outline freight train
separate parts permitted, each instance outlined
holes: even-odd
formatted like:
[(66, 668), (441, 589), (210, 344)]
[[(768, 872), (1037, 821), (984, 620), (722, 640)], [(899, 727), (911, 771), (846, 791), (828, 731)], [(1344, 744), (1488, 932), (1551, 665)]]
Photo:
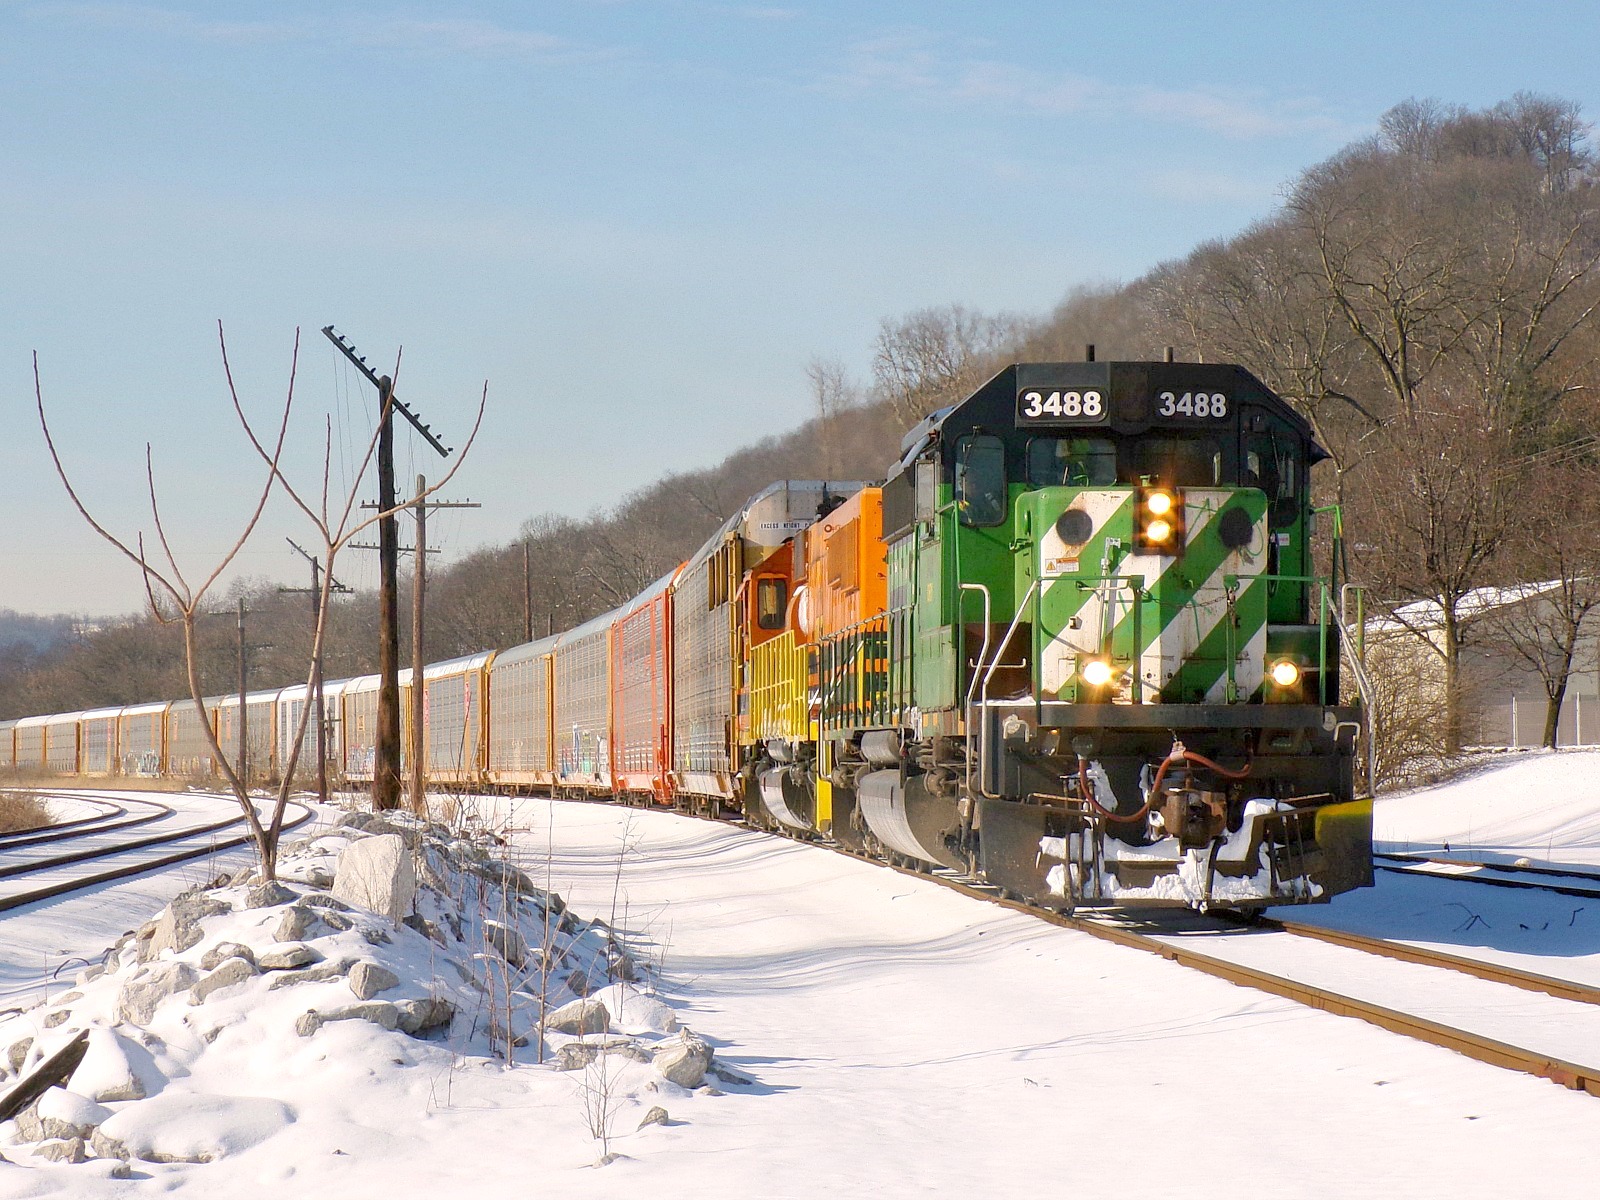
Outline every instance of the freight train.
[[(777, 482), (750, 499), (690, 558), (622, 606), (554, 637), (436, 664), (400, 686), (424, 689), (424, 770), (433, 785), (600, 797), (725, 816), (920, 869), (947, 868), (1048, 908), (1174, 906), (1247, 909), (1319, 900), (1371, 882), (1371, 805), (1353, 794), (1353, 754), (1364, 733), (1359, 707), (1340, 703), (1340, 635), (1327, 580), (1314, 570), (1310, 469), (1325, 456), (1302, 417), (1243, 368), (1224, 364), (1096, 361), (1010, 365), (963, 402), (933, 413), (910, 431), (882, 483)], [(215, 765), (200, 721), (209, 719), (231, 761), (241, 739), (257, 774), (276, 769), (308, 698), (304, 686), (206, 701), (204, 717), (190, 700), (0, 722), (0, 767), (34, 775), (209, 777)], [(378, 679), (328, 683), (324, 697), (334, 771), (351, 787), (372, 780)]]

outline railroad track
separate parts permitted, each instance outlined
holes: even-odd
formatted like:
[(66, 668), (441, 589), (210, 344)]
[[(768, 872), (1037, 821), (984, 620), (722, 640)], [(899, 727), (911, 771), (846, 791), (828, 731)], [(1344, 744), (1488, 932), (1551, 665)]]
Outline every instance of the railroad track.
[[(1462, 882), (1513, 889), (1535, 890), (1585, 898), (1600, 899), (1600, 874), (1581, 870), (1541, 866), (1494, 863), (1478, 860), (1407, 854), (1374, 853), (1375, 869), (1391, 873)], [(1555, 880), (1575, 881), (1561, 884)]]
[[(1600, 1068), (1503, 1041), (1462, 1027), (1196, 949), (1186, 944), (1184, 933), (1148, 932), (1155, 918), (1141, 918), (1142, 929), (1125, 919), (1058, 913), (1003, 895), (991, 887), (975, 884), (941, 868), (928, 872), (897, 866), (828, 843), (809, 842), (914, 877), (931, 880), (950, 890), (1118, 945), (1156, 955), (1184, 967), (1336, 1015), (1355, 1018), (1392, 1032), (1453, 1051), (1480, 1062), (1542, 1078), (1570, 1089), (1600, 1097)], [(1418, 967), (1471, 976), (1489, 984), (1548, 997), (1554, 1002), (1578, 1006), (1573, 1011), (1592, 1021), (1591, 1006), (1600, 1006), (1600, 989), (1431, 949), (1288, 921), (1262, 918), (1248, 925)], [(1239, 921), (1196, 924), (1188, 933), (1252, 935)]]
[[(63, 824), (53, 837), (36, 830), (18, 831), (19, 840), (0, 842), (0, 880), (13, 881), (17, 886), (0, 885), (0, 913), (94, 886), (127, 878), (243, 845), (252, 839), (243, 813), (151, 833), (129, 836), (16, 862), (3, 861), (16, 847), (91, 841), (105, 834), (126, 834), (129, 829), (181, 816), (172, 807), (145, 800), (106, 802), (118, 811)], [(283, 827), (286, 833), (313, 818), (313, 809), (292, 803)], [(135, 814), (126, 805), (138, 806), (146, 810)], [(80, 795), (80, 799), (103, 799)]]

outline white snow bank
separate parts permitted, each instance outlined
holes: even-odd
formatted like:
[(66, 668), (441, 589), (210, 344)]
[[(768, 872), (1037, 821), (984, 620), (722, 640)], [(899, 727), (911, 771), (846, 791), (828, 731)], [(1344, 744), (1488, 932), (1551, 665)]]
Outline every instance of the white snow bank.
[(208, 1163), (253, 1147), (295, 1120), (294, 1112), (286, 1103), (268, 1098), (170, 1092), (123, 1107), (99, 1126), (102, 1137), (120, 1144), (134, 1157), (149, 1162)]
[(1379, 798), (1374, 807), (1374, 840), (1377, 850), (1395, 852), (1442, 852), (1509, 862), (1523, 856), (1537, 863), (1600, 866), (1600, 750), (1532, 751), (1459, 780), (1401, 795)]

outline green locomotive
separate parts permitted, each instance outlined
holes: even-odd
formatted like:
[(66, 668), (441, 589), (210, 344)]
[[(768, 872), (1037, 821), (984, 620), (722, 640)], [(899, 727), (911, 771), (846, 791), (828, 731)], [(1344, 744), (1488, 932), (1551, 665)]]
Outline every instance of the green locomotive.
[(933, 414), (911, 432), (881, 494), (887, 592), (883, 615), (817, 638), (823, 800), (835, 836), (909, 861), (968, 871), (1029, 900), (1058, 907), (1153, 905), (1248, 908), (1321, 899), (1371, 882), (1371, 804), (1353, 799), (1353, 754), (1362, 730), (1360, 709), (1339, 703), (1339, 630), (1327, 580), (1314, 574), (1309, 468), (1327, 455), (1300, 416), (1242, 367), (1218, 364), (1092, 361), (1011, 365), (960, 405)]

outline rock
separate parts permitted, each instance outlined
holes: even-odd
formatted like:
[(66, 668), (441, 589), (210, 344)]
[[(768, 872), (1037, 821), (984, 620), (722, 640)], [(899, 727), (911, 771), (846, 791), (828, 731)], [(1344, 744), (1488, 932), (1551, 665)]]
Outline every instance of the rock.
[(269, 990), (300, 983), (327, 981), (347, 973), (353, 964), (353, 960), (341, 959), (298, 970), (276, 973), (269, 985)]
[(98, 1153), (102, 1144), (116, 1156), (160, 1163), (207, 1163), (242, 1152), (274, 1135), (296, 1119), (292, 1110), (281, 1102), (269, 1098), (169, 1091), (115, 1112), (97, 1132), (95, 1146)]
[(654, 1064), (659, 1073), (669, 1081), (682, 1087), (692, 1089), (700, 1086), (713, 1059), (713, 1051), (707, 1043), (685, 1028), (678, 1038), (661, 1046), (654, 1054)]
[(69, 1004), (78, 1000), (82, 999), (83, 995), (81, 991), (74, 990), (66, 993), (55, 998), (54, 1003), (61, 1005)]
[(637, 1128), (642, 1129), (651, 1125), (665, 1125), (669, 1123), (669, 1116), (665, 1108), (658, 1106), (653, 1106), (647, 1112)]
[(36, 1101), (18, 1112), (14, 1118), (18, 1136), (25, 1143), (37, 1142), (44, 1139), (45, 1135), (41, 1119), (38, 1114), (38, 1102)]
[(333, 891), (336, 897), (350, 904), (376, 912), (398, 923), (410, 912), (416, 889), (416, 879), (410, 856), (401, 837), (393, 833), (368, 838), (345, 849), (340, 856)]
[(169, 996), (193, 986), (199, 977), (194, 968), (187, 963), (174, 961), (153, 964), (144, 968), (123, 984), (117, 1002), (117, 1018), (135, 1025), (145, 1026), (152, 1020), (161, 1001)]
[(297, 898), (297, 894), (281, 882), (274, 880), (269, 880), (251, 887), (247, 893), (246, 908), (253, 909), (274, 907), (291, 903)]
[(319, 909), (346, 912), (351, 911), (350, 906), (335, 896), (325, 891), (308, 894), (300, 898), (300, 903)]
[(234, 941), (221, 941), (211, 948), (201, 958), (200, 965), (203, 970), (213, 971), (225, 961), (231, 958), (243, 959), (253, 964), (256, 956), (249, 946)]
[(524, 967), (528, 958), (528, 945), (518, 930), (493, 920), (485, 920), (483, 924), (485, 940), (506, 962), (515, 967)]
[(357, 811), (343, 814), (335, 823), (333, 828), (365, 831), (368, 825), (374, 818), (374, 814), (363, 811)]
[(204, 918), (229, 911), (228, 906), (216, 898), (201, 892), (181, 894), (158, 916), (148, 941), (141, 950), (141, 961), (150, 961), (168, 950), (181, 953), (204, 939), (200, 924)]
[(263, 971), (295, 970), (321, 961), (323, 957), (315, 948), (300, 942), (275, 943), (265, 948), (258, 954), (257, 963)]
[(194, 984), (189, 993), (189, 1004), (194, 1005), (202, 1004), (212, 993), (259, 976), (260, 972), (256, 964), (242, 957), (230, 957), (219, 966)]
[(91, 982), (102, 976), (106, 970), (106, 965), (102, 962), (93, 964), (78, 975), (77, 983), (81, 986)]
[(12, 1074), (19, 1074), (27, 1058), (34, 1041), (32, 1035), (20, 1039), (9, 1046), (7, 1052), (7, 1062)]
[(574, 969), (568, 973), (565, 981), (569, 989), (576, 995), (581, 997), (588, 996), (594, 989), (586, 974), (580, 970)]
[(643, 1047), (632, 1041), (608, 1043), (604, 1048), (604, 1053), (611, 1055), (617, 1055), (641, 1063), (650, 1063), (654, 1060), (652, 1054)]
[(399, 1027), (400, 1013), (396, 1004), (383, 1001), (369, 1001), (327, 1010), (308, 1010), (296, 1020), (296, 1033), (302, 1037), (312, 1036), (325, 1024), (337, 1021), (357, 1019), (369, 1021), (387, 1030), (394, 1030)]
[(398, 976), (390, 970), (372, 962), (363, 960), (357, 962), (349, 973), (348, 979), (351, 989), (359, 1000), (368, 1000), (378, 993), (396, 986), (399, 982)]
[(77, 1164), (87, 1161), (83, 1139), (76, 1137), (66, 1139), (46, 1141), (35, 1147), (33, 1152), (37, 1157), (60, 1163)]
[(561, 1046), (557, 1051), (554, 1064), (557, 1071), (571, 1071), (585, 1069), (598, 1059), (601, 1053), (601, 1047), (592, 1044), (577, 1042)]
[(87, 1138), (93, 1130), (111, 1115), (111, 1110), (80, 1094), (58, 1087), (52, 1087), (32, 1107), (42, 1128), (42, 1138), (66, 1140)]
[(241, 886), (253, 882), (256, 878), (256, 869), (252, 867), (246, 867), (236, 872), (231, 876), (229, 881), (232, 886)]
[(111, 1028), (97, 1027), (91, 1029), (85, 1056), (69, 1080), (69, 1091), (98, 1103), (113, 1103), (121, 1101), (142, 1099), (152, 1090), (134, 1067), (132, 1057), (136, 1055), (145, 1063), (145, 1073), (151, 1076), (151, 1084), (158, 1090), (163, 1081), (150, 1062), (148, 1052), (124, 1039)]
[(610, 1014), (602, 1002), (586, 999), (580, 999), (563, 1006), (547, 1016), (544, 1027), (548, 1031), (576, 1035), (606, 1033), (610, 1026)]
[(444, 937), (438, 927), (419, 914), (412, 913), (404, 919), (403, 924), (438, 944), (444, 945)]
[(353, 919), (341, 912), (329, 910), (322, 912), (321, 921), (334, 931), (342, 932), (353, 928), (354, 924)]
[(310, 935), (320, 918), (316, 910), (300, 904), (294, 904), (286, 908), (275, 930), (274, 939), (278, 942), (300, 942)]
[(48, 1013), (45, 1017), (43, 1023), (45, 1029), (53, 1029), (67, 1022), (72, 1016), (70, 1009), (62, 1009)]
[(418, 1036), (448, 1025), (455, 1015), (455, 1008), (450, 1002), (441, 998), (400, 1000), (396, 1005), (399, 1015), (399, 1029), (409, 1035)]
[(537, 890), (531, 879), (523, 871), (500, 859), (486, 859), (481, 861), (467, 861), (462, 864), (465, 870), (513, 894), (534, 895)]
[(100, 1129), (96, 1129), (91, 1136), (90, 1145), (97, 1157), (109, 1159), (113, 1158), (127, 1160), (131, 1158), (131, 1153), (121, 1141), (107, 1135)]
[(326, 889), (333, 885), (335, 877), (333, 873), (322, 867), (318, 866), (307, 869), (305, 878), (308, 885), (321, 889)]

